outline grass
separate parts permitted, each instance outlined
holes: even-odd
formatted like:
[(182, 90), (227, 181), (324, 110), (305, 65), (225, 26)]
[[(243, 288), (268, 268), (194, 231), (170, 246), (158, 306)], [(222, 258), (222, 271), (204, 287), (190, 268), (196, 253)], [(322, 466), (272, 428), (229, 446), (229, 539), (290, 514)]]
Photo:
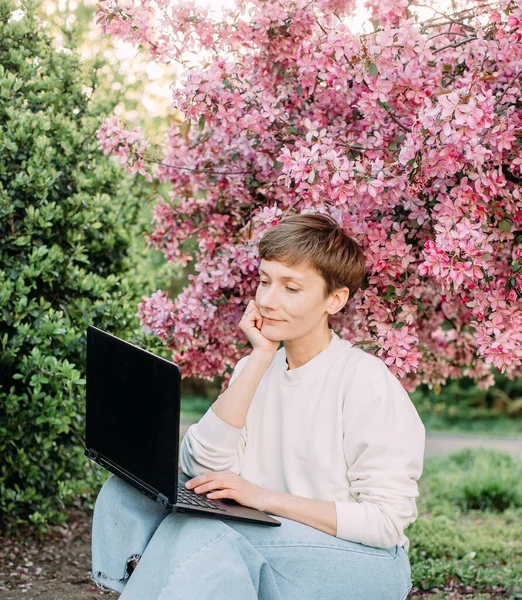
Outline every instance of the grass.
[(212, 404), (213, 400), (206, 397), (192, 396), (192, 397), (181, 398), (181, 420), (186, 421), (195, 422), (199, 420)]
[(428, 432), (460, 434), (470, 434), (495, 438), (518, 438), (522, 437), (522, 419), (513, 419), (502, 417), (469, 419), (441, 417), (434, 415), (419, 413), (422, 420)]
[[(522, 461), (508, 454), (490, 449), (475, 448), (462, 450), (442, 457), (426, 457), (424, 464), (424, 472), (419, 482), (420, 496), (417, 500), (419, 517), (406, 531), (410, 541), (410, 559), (414, 585), (420, 592), (444, 588), (448, 590), (467, 589), (474, 591), (488, 589), (490, 594), (495, 587), (505, 590), (512, 589), (511, 598), (522, 598)], [(467, 598), (481, 598), (468, 593)]]

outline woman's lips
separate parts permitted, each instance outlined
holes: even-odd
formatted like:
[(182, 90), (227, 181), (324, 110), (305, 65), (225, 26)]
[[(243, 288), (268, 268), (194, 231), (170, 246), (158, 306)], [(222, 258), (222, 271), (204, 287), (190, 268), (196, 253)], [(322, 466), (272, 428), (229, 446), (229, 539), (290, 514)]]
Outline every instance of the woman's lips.
[(280, 322), (279, 320), (271, 319), (267, 317), (263, 317), (263, 319), (269, 322), (275, 323), (276, 322)]

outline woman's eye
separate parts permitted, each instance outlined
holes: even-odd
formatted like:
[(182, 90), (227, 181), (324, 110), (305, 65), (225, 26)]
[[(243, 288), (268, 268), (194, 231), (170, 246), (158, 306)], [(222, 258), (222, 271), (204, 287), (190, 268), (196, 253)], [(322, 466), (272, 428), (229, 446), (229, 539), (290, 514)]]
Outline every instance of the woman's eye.
[[(299, 290), (294, 289), (289, 287), (286, 288), (286, 289), (291, 292), (294, 293), (298, 292)], [(260, 285), (264, 285), (268, 282), (261, 280), (259, 282)]]

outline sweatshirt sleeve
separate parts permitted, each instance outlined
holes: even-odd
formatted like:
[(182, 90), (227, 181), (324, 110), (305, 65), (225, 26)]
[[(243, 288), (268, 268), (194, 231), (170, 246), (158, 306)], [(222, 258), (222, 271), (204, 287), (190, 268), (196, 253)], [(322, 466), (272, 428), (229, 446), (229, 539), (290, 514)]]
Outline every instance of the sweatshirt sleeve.
[(347, 380), (343, 409), (343, 446), (351, 495), (357, 502), (340, 500), (335, 502), (337, 519), (337, 537), (375, 547), (390, 548), (399, 543), (407, 526), (417, 519), (418, 513), (415, 500), (419, 495), (417, 483), (422, 473), (425, 444), (425, 428), (407, 392), (382, 360), (370, 355), (372, 359), (361, 361)]
[[(247, 439), (246, 423), (243, 428), (236, 428), (226, 423), (217, 416), (210, 407), (199, 421), (189, 427), (182, 441), (180, 448), (180, 465), (184, 473), (192, 478), (208, 471), (224, 471), (229, 470), (239, 475)], [(228, 387), (236, 380), (246, 363), (248, 355), (238, 361), (230, 379)]]

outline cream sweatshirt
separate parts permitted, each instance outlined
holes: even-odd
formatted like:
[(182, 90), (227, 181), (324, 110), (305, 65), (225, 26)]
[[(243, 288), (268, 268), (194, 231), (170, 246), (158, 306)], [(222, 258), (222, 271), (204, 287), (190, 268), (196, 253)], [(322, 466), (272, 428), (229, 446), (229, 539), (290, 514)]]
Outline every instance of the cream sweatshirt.
[[(398, 544), (409, 550), (409, 539), (403, 532), (417, 517), (418, 481), (422, 473), (425, 444), (425, 428), (407, 392), (381, 359), (353, 346), (330, 329), (332, 338), (328, 347), (299, 368), (288, 370), (284, 346), (278, 350), (270, 366), (261, 380), (251, 403), (244, 428), (234, 428), (218, 418), (211, 407), (200, 420), (188, 429), (180, 447), (180, 466), (187, 475), (194, 477), (208, 471), (231, 471), (259, 486), (307, 498), (335, 501), (337, 521), (336, 537), (375, 547), (390, 548)], [(238, 377), (250, 355), (240, 358), (233, 372), (229, 385)]]

